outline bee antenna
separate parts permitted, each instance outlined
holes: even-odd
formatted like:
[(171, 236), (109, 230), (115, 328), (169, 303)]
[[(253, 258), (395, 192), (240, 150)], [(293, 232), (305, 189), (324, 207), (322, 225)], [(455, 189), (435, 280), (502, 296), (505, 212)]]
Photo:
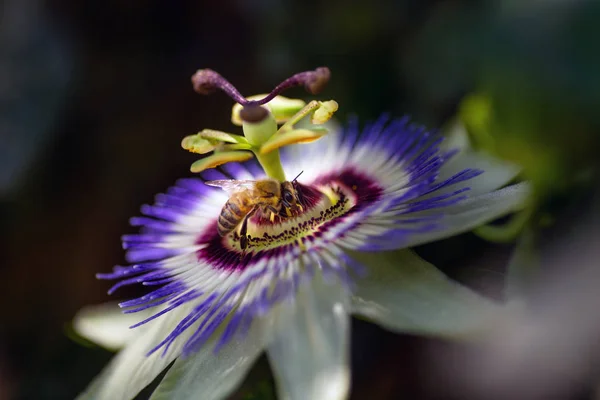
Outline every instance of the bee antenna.
[(292, 182), (296, 182), (299, 176), (301, 176), (304, 171), (301, 171), (292, 181)]

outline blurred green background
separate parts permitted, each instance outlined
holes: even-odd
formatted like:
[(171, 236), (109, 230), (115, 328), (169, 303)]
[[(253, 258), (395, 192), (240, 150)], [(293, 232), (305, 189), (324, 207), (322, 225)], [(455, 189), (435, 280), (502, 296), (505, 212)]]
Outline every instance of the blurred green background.
[[(320, 98), (337, 100), (341, 122), (354, 113), (364, 122), (386, 111), (398, 117), (406, 114), (431, 127), (442, 127), (458, 115), (464, 121), (476, 146), (524, 165), (523, 177), (532, 180), (536, 189), (536, 229), (543, 213), (554, 223), (540, 234), (561, 238), (562, 228), (583, 215), (581, 205), (589, 201), (597, 161), (600, 95), (600, 2), (591, 0), (553, 1), (435, 1), (431, 0), (329, 1), (258, 0), (254, 1), (143, 1), (5, 0), (0, 3), (0, 207), (2, 234), (0, 261), (2, 320), (0, 327), (0, 399), (72, 399), (112, 356), (100, 348), (82, 346), (70, 338), (69, 321), (81, 306), (107, 301), (109, 283), (96, 281), (94, 275), (124, 261), (119, 236), (132, 231), (127, 219), (180, 177), (190, 176), (189, 166), (197, 157), (180, 149), (181, 138), (205, 128), (233, 131), (229, 118), (232, 101), (220, 93), (205, 98), (194, 93), (188, 78), (199, 68), (211, 68), (221, 73), (245, 95), (266, 92), (291, 74), (324, 65), (332, 70), (332, 79)], [(408, 336), (393, 335), (363, 321), (354, 321), (352, 352), (353, 380), (352, 399), (447, 399), (442, 378), (429, 369), (437, 351), (464, 352), (462, 345)], [(512, 249), (511, 244), (491, 245), (470, 233), (416, 250), (453, 277), (490, 296), (500, 298), (504, 266)], [(267, 363), (264, 358), (254, 369), (234, 399), (273, 399), (273, 391)], [(119, 292), (120, 299), (132, 296), (136, 288)], [(291, 97), (306, 97), (301, 89), (294, 89)]]

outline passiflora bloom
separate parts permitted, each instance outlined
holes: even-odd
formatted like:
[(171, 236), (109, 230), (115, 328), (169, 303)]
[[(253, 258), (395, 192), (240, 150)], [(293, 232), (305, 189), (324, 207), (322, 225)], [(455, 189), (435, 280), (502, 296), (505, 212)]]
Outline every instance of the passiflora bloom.
[[(244, 99), (229, 83), (213, 71), (201, 70), (194, 77), (195, 88), (202, 93), (220, 87), (237, 101), (232, 120), (243, 126), (244, 136), (209, 130), (184, 139), (183, 146), (193, 152), (214, 153), (194, 164), (193, 171), (203, 171), (204, 180), (234, 180), (243, 182), (220, 182), (230, 193), (196, 179), (183, 179), (140, 210), (144, 216), (130, 220), (141, 232), (122, 237), (129, 266), (116, 266), (113, 272), (98, 277), (118, 280), (109, 293), (124, 285), (143, 284), (152, 289), (141, 297), (120, 303), (126, 314), (120, 318), (110, 313), (82, 313), (76, 324), (83, 334), (112, 347), (125, 347), (82, 396), (112, 400), (132, 398), (175, 360), (152, 398), (186, 399), (190, 398), (213, 399), (225, 397), (239, 384), (257, 357), (265, 350), (272, 365), (281, 399), (344, 399), (349, 391), (348, 349), (350, 313), (360, 314), (392, 330), (451, 336), (467, 335), (482, 328), (497, 306), (453, 282), (410, 251), (402, 249), (457, 234), (521, 208), (529, 190), (524, 183), (499, 189), (516, 176), (517, 169), (479, 156), (454, 139), (445, 144), (441, 136), (409, 123), (406, 118), (395, 120), (383, 117), (361, 129), (356, 121), (327, 135), (322, 126), (294, 127), (303, 117), (310, 116), (313, 123), (322, 124), (338, 109), (334, 101), (308, 103), (276, 96), (286, 87), (301, 84), (316, 93), (330, 76), (325, 68), (292, 76), (262, 100)], [(275, 207), (261, 209), (261, 196), (230, 203), (229, 213), (221, 212), (230, 197), (255, 187), (258, 180), (273, 179), (280, 182), (297, 175), (280, 193), (263, 193)], [(138, 317), (128, 336), (122, 326), (131, 323), (131, 317)], [(230, 232), (223, 232), (222, 226), (230, 226)], [(222, 164), (221, 170), (207, 169)]]

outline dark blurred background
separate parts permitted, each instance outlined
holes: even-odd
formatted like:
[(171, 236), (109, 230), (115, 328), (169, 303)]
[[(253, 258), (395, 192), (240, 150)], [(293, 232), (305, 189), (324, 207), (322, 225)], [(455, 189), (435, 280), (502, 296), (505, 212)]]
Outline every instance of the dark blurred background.
[[(234, 131), (229, 121), (232, 102), (221, 92), (205, 98), (194, 93), (189, 80), (197, 68), (214, 68), (246, 95), (266, 92), (293, 73), (325, 65), (332, 70), (332, 80), (320, 97), (340, 103), (339, 120), (356, 113), (364, 122), (386, 111), (398, 116), (408, 114), (431, 127), (442, 126), (457, 115), (464, 120), (478, 146), (497, 155), (521, 163), (536, 189), (536, 215), (551, 215), (552, 225), (537, 236), (563, 239), (565, 230), (586, 216), (584, 205), (593, 201), (587, 193), (594, 187), (600, 95), (599, 26), (600, 9), (598, 1), (436, 1), (430, 0), (330, 1), (259, 0), (255, 1), (142, 1), (4, 0), (0, 2), (0, 211), (3, 239), (0, 243), (0, 270), (2, 317), (0, 328), (0, 399), (69, 399), (81, 391), (111, 357), (109, 351), (82, 345), (70, 337), (70, 320), (83, 305), (107, 302), (108, 283), (95, 280), (94, 275), (124, 261), (119, 236), (131, 231), (127, 219), (180, 177), (190, 176), (189, 167), (196, 157), (179, 148), (182, 137), (206, 128)], [(353, 321), (353, 399), (461, 399), (446, 392), (443, 379), (434, 379), (430, 366), (438, 352), (463, 353), (461, 344), (390, 334), (364, 321)], [(490, 244), (470, 233), (416, 250), (453, 277), (494, 298), (501, 298), (503, 269), (512, 251), (512, 244)], [(262, 359), (233, 399), (274, 399), (268, 364)], [(594, 381), (580, 383), (572, 398), (590, 398)], [(308, 98), (299, 88), (288, 96)]]

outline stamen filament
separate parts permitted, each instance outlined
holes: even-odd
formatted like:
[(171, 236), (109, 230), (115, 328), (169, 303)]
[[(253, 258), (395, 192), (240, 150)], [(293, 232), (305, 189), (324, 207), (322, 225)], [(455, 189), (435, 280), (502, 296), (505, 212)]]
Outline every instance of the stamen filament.
[(294, 125), (313, 111), (319, 107), (319, 101), (313, 100), (304, 107), (285, 123), (280, 127), (278, 132), (284, 132), (293, 129)]

